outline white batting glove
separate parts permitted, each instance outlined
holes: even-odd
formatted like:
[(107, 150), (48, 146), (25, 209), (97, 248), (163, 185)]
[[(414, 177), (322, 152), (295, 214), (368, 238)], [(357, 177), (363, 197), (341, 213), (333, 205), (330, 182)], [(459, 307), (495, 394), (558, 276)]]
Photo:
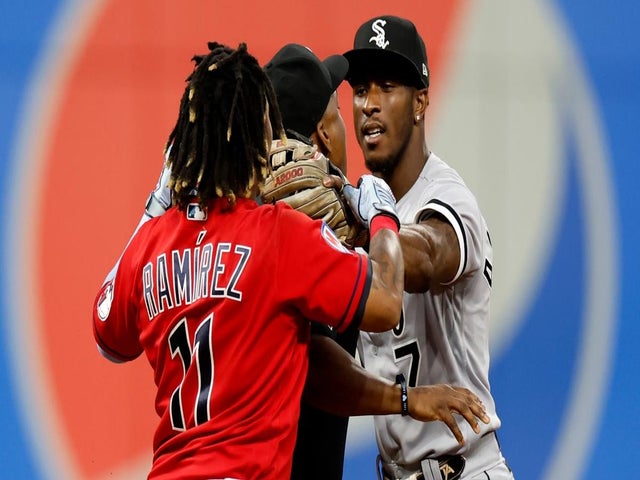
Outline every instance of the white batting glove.
[(154, 218), (162, 215), (172, 206), (172, 197), (171, 190), (167, 187), (171, 176), (171, 169), (167, 166), (165, 166), (162, 171), (159, 179), (154, 190), (151, 193), (145, 206), (145, 212), (147, 216)]
[(395, 198), (390, 188), (385, 181), (372, 175), (362, 175), (358, 182), (358, 187), (356, 188), (348, 184), (344, 186), (343, 194), (355, 216), (362, 225), (370, 229), (371, 222), (374, 217), (378, 215), (385, 215), (390, 217), (395, 220), (396, 224), (400, 226), (395, 205)]

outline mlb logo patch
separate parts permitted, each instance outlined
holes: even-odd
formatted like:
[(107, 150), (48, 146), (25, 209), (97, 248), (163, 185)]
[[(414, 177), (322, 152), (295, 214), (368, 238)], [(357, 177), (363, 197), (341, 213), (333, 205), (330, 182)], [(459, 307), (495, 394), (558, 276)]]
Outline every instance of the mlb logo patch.
[(350, 253), (350, 251), (342, 244), (333, 231), (327, 224), (323, 222), (321, 229), (322, 236), (329, 246), (341, 252)]
[(195, 221), (205, 221), (207, 218), (207, 212), (200, 207), (197, 203), (192, 203), (187, 205), (187, 219)]
[(108, 317), (110, 312), (113, 299), (113, 283), (111, 280), (104, 288), (100, 296), (96, 306), (98, 318), (102, 321), (106, 321)]

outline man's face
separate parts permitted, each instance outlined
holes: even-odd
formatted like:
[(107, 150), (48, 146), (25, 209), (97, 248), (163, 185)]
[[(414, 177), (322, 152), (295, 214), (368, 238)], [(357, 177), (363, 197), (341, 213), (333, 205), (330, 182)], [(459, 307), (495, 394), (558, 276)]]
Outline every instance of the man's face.
[(352, 84), (353, 90), (353, 111), (355, 131), (360, 147), (364, 154), (366, 167), (373, 173), (379, 173), (384, 177), (390, 176), (402, 159), (414, 125), (414, 98), (415, 88), (407, 86), (400, 81), (381, 76), (368, 76)]
[(346, 175), (347, 171), (346, 140), (346, 128), (340, 111), (337, 94), (335, 91), (330, 98), (327, 108), (321, 120), (330, 139), (331, 143), (330, 161), (335, 165)]

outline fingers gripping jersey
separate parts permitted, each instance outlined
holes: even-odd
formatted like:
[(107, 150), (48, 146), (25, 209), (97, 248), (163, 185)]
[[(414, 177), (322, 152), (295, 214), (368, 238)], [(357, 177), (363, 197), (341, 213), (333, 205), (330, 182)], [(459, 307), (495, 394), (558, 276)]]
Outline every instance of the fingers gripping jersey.
[(143, 225), (125, 250), (113, 282), (108, 282), (97, 296), (94, 311), (94, 331), (99, 347), (115, 360), (130, 360), (144, 352), (153, 369), (157, 387), (156, 410), (161, 419), (154, 438), (154, 461), (150, 478), (288, 478), (302, 390), (306, 374), (309, 319), (325, 323), (340, 331), (359, 321), (368, 294), (371, 270), (367, 257), (343, 248), (331, 230), (320, 221), (313, 221), (284, 204), (258, 206), (252, 200), (239, 200), (234, 211), (221, 211), (220, 202), (211, 205), (206, 212), (191, 204), (185, 213), (175, 208)]
[[(418, 179), (396, 206), (402, 223), (415, 223), (430, 215), (439, 214), (454, 227), (460, 249), (460, 263), (454, 278), (444, 285), (431, 285), (430, 290), (421, 294), (403, 294), (403, 317), (397, 328), (392, 331), (378, 334), (361, 333), (360, 353), (368, 370), (393, 380), (398, 373), (403, 373), (411, 385), (422, 385), (448, 383), (469, 388), (481, 398), (491, 419), (490, 425), (480, 424), (483, 433), (497, 429), (500, 425), (490, 391), (488, 378), (489, 364), (488, 342), (489, 310), (493, 256), (489, 234), (476, 200), (457, 172), (432, 153)], [(375, 417), (377, 441), (384, 460), (413, 467), (423, 458), (463, 452), (450, 431), (440, 422), (421, 423), (410, 418), (395, 415)], [(469, 447), (478, 437), (466, 422), (458, 422)]]

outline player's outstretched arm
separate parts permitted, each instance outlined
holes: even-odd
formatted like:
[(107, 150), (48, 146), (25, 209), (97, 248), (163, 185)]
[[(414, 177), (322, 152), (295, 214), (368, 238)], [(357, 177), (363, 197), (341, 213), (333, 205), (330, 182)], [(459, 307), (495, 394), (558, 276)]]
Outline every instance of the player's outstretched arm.
[(395, 199), (389, 187), (383, 180), (371, 175), (362, 175), (356, 188), (350, 185), (345, 185), (343, 191), (345, 199), (359, 222), (370, 230), (369, 256), (373, 267), (371, 287), (360, 326), (361, 330), (376, 332), (388, 330), (396, 326), (400, 318), (402, 307), (402, 295), (404, 288), (404, 263), (398, 235), (400, 225), (395, 207)]
[(385, 379), (375, 376), (361, 367), (353, 357), (332, 339), (324, 335), (313, 333), (310, 338), (309, 359), (309, 368), (303, 398), (305, 402), (333, 414), (344, 416), (401, 413), (400, 391), (393, 383)]
[[(431, 282), (438, 283), (446, 283), (455, 277), (460, 261), (460, 251), (457, 237), (454, 228), (443, 218), (436, 214), (419, 223), (412, 225), (403, 225), (399, 233), (405, 268), (404, 289), (410, 293), (422, 293), (429, 289)], [(344, 189), (345, 195), (349, 190), (342, 178), (335, 175), (328, 175), (323, 179), (323, 183), (326, 187), (340, 190)]]
[(403, 225), (400, 231), (400, 236), (405, 268), (405, 291), (412, 293), (419, 293), (427, 291), (432, 283), (439, 284), (451, 281), (456, 274), (460, 263), (460, 250), (457, 236), (451, 224), (437, 216), (433, 216), (417, 224), (409, 225)]
[[(374, 375), (362, 368), (349, 354), (330, 338), (320, 334), (312, 334), (310, 344), (310, 355), (309, 372), (304, 392), (304, 401), (316, 407), (337, 415), (347, 416), (401, 414), (401, 389), (390, 381)], [(409, 416), (420, 421), (442, 421), (448, 426), (460, 444), (465, 442), (453, 413), (458, 413), (471, 425), (475, 432), (479, 432), (478, 421), (489, 422), (484, 406), (477, 396), (467, 389), (441, 384), (437, 385), (408, 388), (408, 398)]]

